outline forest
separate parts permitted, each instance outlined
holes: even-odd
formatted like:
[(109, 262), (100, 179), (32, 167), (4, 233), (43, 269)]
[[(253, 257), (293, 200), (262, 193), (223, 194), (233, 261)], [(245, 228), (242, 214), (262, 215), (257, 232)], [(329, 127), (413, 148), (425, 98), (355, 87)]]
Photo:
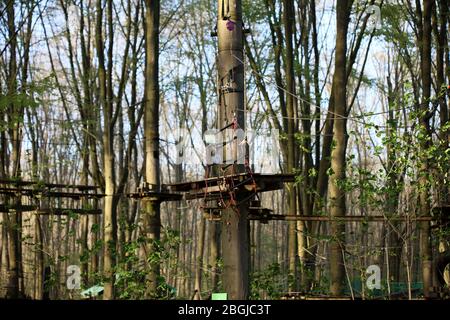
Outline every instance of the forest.
[(108, 300), (308, 300), (411, 300), (450, 299), (450, 105), (449, 0), (4, 0), (0, 0), (0, 299), (67, 300), (103, 299)]

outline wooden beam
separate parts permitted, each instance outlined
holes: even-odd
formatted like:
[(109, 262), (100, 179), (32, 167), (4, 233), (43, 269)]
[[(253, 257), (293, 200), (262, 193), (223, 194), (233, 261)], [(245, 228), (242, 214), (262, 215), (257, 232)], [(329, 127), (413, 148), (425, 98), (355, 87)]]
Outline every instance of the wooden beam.
[[(273, 220), (296, 221), (331, 221), (354, 222), (372, 222), (395, 221), (429, 221), (440, 220), (441, 217), (420, 216), (408, 217), (404, 216), (386, 217), (381, 215), (373, 216), (346, 216), (333, 218), (326, 216), (312, 216), (290, 215), (271, 214), (265, 216), (253, 215), (249, 216), (249, 220)], [(444, 219), (448, 220), (449, 218)]]
[(450, 216), (450, 204), (446, 204), (438, 207), (434, 207), (433, 209), (433, 213), (439, 215), (446, 216)]
[(34, 212), (40, 215), (52, 215), (50, 214), (59, 215), (68, 215), (72, 213), (77, 214), (102, 214), (102, 209), (97, 209), (65, 208), (41, 208), (37, 205), (8, 205), (0, 204), (0, 212), (4, 212), (7, 213), (13, 210), (19, 213), (22, 212)]
[(178, 201), (183, 199), (183, 195), (179, 193), (161, 192), (149, 191), (146, 191), (142, 192), (136, 192), (127, 194), (127, 197), (136, 199), (149, 198), (154, 198), (160, 201)]
[(0, 204), (0, 212), (8, 213), (9, 212), (12, 210), (16, 211), (17, 212), (27, 212), (36, 210), (37, 206), (35, 205), (13, 205), (15, 204), (8, 205)]
[(39, 215), (66, 215), (77, 214), (84, 215), (88, 214), (93, 215), (98, 215), (102, 214), (102, 210), (100, 209), (81, 209), (61, 208), (51, 208), (47, 209), (39, 209), (35, 210), (35, 213)]
[(18, 188), (0, 187), (0, 194), (15, 196), (18, 194), (25, 196), (33, 196), (40, 195), (45, 197), (62, 198), (71, 198), (75, 199), (88, 198), (100, 198), (105, 196), (105, 194), (99, 193), (75, 192), (52, 191), (37, 189), (28, 189)]
[(28, 186), (35, 185), (50, 188), (62, 188), (77, 189), (81, 191), (84, 190), (95, 190), (100, 188), (99, 186), (87, 185), (65, 184), (60, 184), (48, 183), (36, 181), (19, 180), (11, 179), (0, 179), (0, 184), (10, 185), (21, 186)]

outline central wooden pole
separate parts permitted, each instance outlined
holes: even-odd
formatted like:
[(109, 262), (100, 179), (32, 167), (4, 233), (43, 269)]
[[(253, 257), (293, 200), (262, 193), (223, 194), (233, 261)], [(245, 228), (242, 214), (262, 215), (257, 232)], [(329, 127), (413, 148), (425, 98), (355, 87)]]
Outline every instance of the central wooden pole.
[[(224, 142), (228, 141), (223, 150), (223, 162), (219, 170), (219, 175), (225, 175), (245, 172), (244, 155), (238, 150), (242, 150), (241, 137), (235, 138), (239, 131), (245, 130), (244, 106), (244, 77), (243, 54), (243, 33), (241, 0), (218, 0), (218, 9), (217, 33), (218, 37), (218, 66), (219, 112), (218, 130), (234, 124), (224, 132)], [(249, 290), (248, 275), (249, 269), (248, 204), (246, 200), (248, 193), (236, 192), (234, 201), (230, 202), (228, 208), (222, 211), (222, 229), (223, 275), (223, 285), (229, 299), (247, 299)]]

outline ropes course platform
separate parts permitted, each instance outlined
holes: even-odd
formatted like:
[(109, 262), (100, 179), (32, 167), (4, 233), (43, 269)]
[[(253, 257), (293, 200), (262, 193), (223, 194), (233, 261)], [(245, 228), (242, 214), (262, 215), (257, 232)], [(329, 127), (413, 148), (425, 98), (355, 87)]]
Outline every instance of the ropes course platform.
[[(8, 179), (0, 179), (0, 195), (6, 195), (15, 196), (19, 195), (28, 196), (36, 196), (57, 197), (78, 199), (87, 197), (90, 198), (101, 198), (106, 195), (96, 191), (101, 188), (99, 186), (85, 185), (58, 184), (50, 183), (46, 183), (38, 181), (31, 181)], [(78, 191), (71, 191), (76, 190)]]
[(0, 212), (8, 213), (9, 212), (33, 212), (40, 215), (60, 215), (83, 214), (97, 215), (102, 214), (102, 210), (98, 208), (98, 200), (106, 195), (99, 192), (100, 186), (86, 185), (64, 184), (47, 183), (39, 181), (30, 181), (18, 179), (0, 179), (0, 180), (0, 195), (2, 203), (0, 205)]
[(287, 182), (295, 182), (295, 174), (265, 174), (255, 173), (251, 174), (247, 173), (238, 173), (240, 174), (225, 175), (217, 177), (213, 177), (195, 181), (170, 184), (167, 185), (168, 189), (173, 192), (180, 192), (185, 193), (185, 199), (188, 200), (196, 199), (215, 200), (223, 198), (226, 199), (230, 198), (229, 192), (251, 192), (255, 193), (278, 190), (283, 188), (283, 184)]

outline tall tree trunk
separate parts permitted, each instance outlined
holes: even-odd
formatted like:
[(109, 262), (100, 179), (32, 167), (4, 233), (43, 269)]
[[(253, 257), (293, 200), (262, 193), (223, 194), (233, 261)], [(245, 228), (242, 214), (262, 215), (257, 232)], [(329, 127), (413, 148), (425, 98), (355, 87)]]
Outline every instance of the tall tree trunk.
[[(445, 152), (448, 148), (450, 144), (450, 132), (449, 128), (445, 126), (449, 120), (449, 116), (447, 102), (448, 91), (446, 87), (445, 78), (445, 68), (447, 60), (447, 69), (449, 69), (448, 60), (448, 53), (446, 56), (446, 48), (448, 51), (447, 28), (449, 9), (447, 0), (439, 0), (433, 11), (433, 28), (437, 44), (436, 53), (436, 87), (438, 91), (438, 97), (440, 113), (440, 148), (441, 152)], [(450, 183), (445, 177), (448, 173), (450, 169), (449, 164), (443, 166), (443, 170), (438, 172), (439, 193), (438, 206), (450, 205)], [(447, 252), (449, 247), (445, 236), (439, 236), (438, 257)], [(448, 282), (450, 272), (447, 268), (444, 276)], [(439, 272), (437, 264), (436, 267), (436, 275), (439, 280)], [(441, 227), (442, 232), (446, 227)], [(439, 8), (439, 16), (437, 13)]]
[[(346, 118), (347, 114), (347, 101), (346, 90), (347, 86), (346, 71), (347, 33), (351, 8), (348, 0), (338, 0), (336, 7), (337, 16), (336, 20), (337, 24), (335, 61), (335, 70), (333, 80), (335, 109), (334, 132), (334, 148), (331, 153), (331, 168), (332, 172), (329, 182), (329, 190), (330, 212), (331, 217), (335, 217), (344, 216), (346, 212), (345, 193), (342, 185), (346, 176), (345, 173), (345, 160), (347, 140), (346, 126), (347, 122)], [(344, 267), (344, 240), (345, 225), (335, 221), (331, 221), (331, 231), (333, 239), (330, 245), (330, 291), (332, 295), (339, 295), (343, 293)]]
[[(82, 275), (85, 285), (89, 284), (88, 283), (88, 258), (89, 254), (88, 249), (88, 230), (89, 220), (88, 215), (85, 215), (80, 218), (80, 244), (81, 248), (80, 253), (81, 259), (81, 271)], [(89, 158), (89, 148), (88, 139), (89, 141), (88, 133), (84, 133), (83, 138), (84, 144), (83, 142), (82, 161), (83, 161), (81, 177), (81, 185), (88, 185)], [(88, 203), (87, 199), (82, 199), (82, 208), (88, 208)]]
[[(158, 78), (159, 72), (159, 44), (160, 4), (159, 0), (145, 0), (145, 34), (146, 52), (145, 75), (145, 113), (144, 117), (145, 143), (145, 182), (159, 191), (160, 183), (159, 142), (159, 82)], [(143, 204), (144, 208), (143, 225), (145, 237), (150, 241), (147, 246), (146, 250), (147, 258), (156, 256), (157, 244), (160, 238), (160, 204), (158, 199), (146, 198)], [(152, 259), (150, 265), (150, 271), (147, 277), (147, 296), (153, 296), (157, 295), (158, 280), (160, 272), (160, 262), (156, 259)]]
[(116, 228), (115, 195), (114, 156), (113, 151), (112, 96), (112, 86), (111, 82), (112, 72), (111, 67), (112, 61), (112, 39), (113, 35), (112, 24), (112, 0), (108, 0), (107, 5), (108, 35), (109, 39), (108, 54), (108, 75), (105, 69), (105, 65), (104, 48), (102, 35), (103, 13), (102, 0), (97, 0), (97, 7), (96, 36), (97, 55), (99, 67), (98, 73), (99, 83), (99, 101), (103, 111), (103, 151), (104, 173), (105, 190), (103, 227), (104, 235), (104, 249), (103, 272), (105, 277), (103, 298), (106, 300), (114, 299), (114, 274), (113, 269), (115, 264)]
[[(393, 109), (395, 105), (395, 101), (394, 94), (390, 77), (388, 76), (387, 80), (388, 84), (388, 110), (387, 133), (388, 138), (387, 151), (387, 167), (389, 170), (387, 177), (387, 185), (386, 206), (387, 216), (391, 217), (397, 214), (399, 195), (397, 165), (396, 159), (397, 155), (393, 141), (394, 138), (397, 133), (397, 124)], [(402, 249), (400, 245), (402, 243), (399, 232), (399, 223), (395, 221), (390, 221), (385, 230), (387, 238), (386, 244), (389, 247), (387, 251), (388, 257), (389, 278), (388, 281), (392, 280), (396, 282), (400, 282), (400, 266)], [(392, 251), (392, 255), (388, 253)]]
[[(305, 63), (303, 65), (304, 72), (298, 74), (299, 83), (302, 83), (301, 79), (304, 78), (304, 89), (302, 90), (303, 100), (300, 104), (302, 108), (301, 109), (302, 122), (303, 136), (300, 149), (302, 155), (302, 179), (303, 183), (299, 190), (301, 214), (309, 216), (313, 213), (312, 191), (315, 186), (315, 179), (312, 175), (313, 163), (313, 157), (311, 129), (312, 129), (311, 108), (311, 84), (313, 78), (310, 68), (311, 57), (310, 50), (311, 16), (310, 9), (316, 5), (305, 3), (299, 3), (299, 9), (300, 19), (304, 21), (301, 24), (301, 37), (300, 41)], [(307, 223), (302, 221), (297, 221), (298, 236), (298, 252), (301, 269), (301, 286), (302, 290), (309, 290), (311, 284), (310, 269), (309, 263), (312, 257), (305, 248), (310, 247), (311, 223)], [(318, 117), (320, 117), (320, 112), (319, 108), (315, 108), (315, 113), (319, 112)], [(320, 134), (319, 136), (319, 145), (320, 143)], [(297, 59), (301, 60), (301, 56)]]
[(218, 290), (219, 280), (219, 275), (218, 260), (220, 256), (220, 242), (221, 234), (220, 236), (221, 225), (217, 222), (213, 221), (210, 223), (209, 234), (210, 251), (209, 260), (209, 264), (211, 267), (212, 276), (211, 274), (211, 289), (214, 293)]
[(197, 261), (195, 275), (195, 280), (194, 289), (196, 292), (196, 299), (201, 301), (202, 297), (201, 295), (202, 283), (203, 260), (204, 249), (205, 233), (205, 221), (204, 217), (200, 214), (200, 220), (198, 224), (197, 237)]
[[(421, 142), (422, 153), (426, 153), (421, 158), (419, 182), (419, 194), (420, 216), (430, 216), (430, 184), (429, 180), (430, 168), (428, 157), (426, 154), (431, 145), (431, 133), (429, 121), (432, 115), (429, 110), (431, 91), (431, 44), (432, 36), (431, 19), (434, 0), (424, 0), (423, 17), (423, 28), (420, 46), (421, 50), (421, 71), (423, 96), (421, 103), (421, 109), (420, 128), (423, 132), (424, 136)], [(432, 256), (431, 245), (430, 222), (420, 222), (420, 249), (422, 261), (422, 276), (424, 295), (427, 299), (429, 297), (432, 284)]]
[[(20, 130), (19, 109), (20, 107), (13, 97), (17, 94), (17, 64), (16, 57), (17, 37), (15, 29), (15, 3), (12, 1), (8, 3), (6, 8), (7, 14), (9, 45), (10, 49), (8, 77), (8, 95), (11, 100), (9, 115), (10, 135), (12, 146), (11, 160), (12, 166), (11, 176), (15, 177), (20, 177)], [(7, 217), (7, 221), (9, 240), (9, 281), (7, 295), (10, 298), (19, 298), (19, 282), (21, 262), (20, 249), (20, 220), (18, 212), (11, 212)], [(13, 199), (16, 205), (20, 204), (20, 197)]]
[[(218, 129), (221, 129), (235, 122), (240, 129), (245, 130), (244, 107), (244, 67), (241, 62), (243, 58), (243, 42), (242, 9), (241, 0), (218, 0), (218, 19), (217, 23), (218, 43), (218, 71), (219, 103), (219, 114)], [(230, 300), (247, 299), (249, 292), (249, 237), (247, 216), (248, 212), (248, 201), (244, 200), (248, 194), (236, 194), (235, 204), (230, 200), (229, 207), (222, 211), (222, 228), (221, 233), (223, 260), (223, 284)], [(234, 132), (232, 142), (223, 147), (223, 159), (231, 164), (220, 174), (227, 175), (246, 172), (242, 163), (242, 156), (238, 151), (239, 146)], [(232, 154), (232, 159), (227, 159), (227, 154)], [(232, 149), (230, 153), (226, 150)]]
[[(283, 0), (283, 21), (285, 30), (286, 46), (285, 72), (286, 74), (286, 89), (288, 92), (286, 95), (287, 127), (287, 173), (294, 173), (294, 169), (296, 165), (295, 156), (295, 139), (294, 135), (295, 127), (295, 109), (294, 105), (296, 102), (294, 96), (296, 92), (295, 87), (294, 67), (293, 44), (292, 46), (295, 17), (293, 0)], [(289, 238), (288, 242), (289, 252), (289, 263), (290, 291), (296, 291), (298, 283), (297, 278), (297, 224), (294, 220), (289, 223)], [(294, 183), (287, 184), (288, 196), (288, 214), (292, 215), (296, 215), (296, 192)]]

